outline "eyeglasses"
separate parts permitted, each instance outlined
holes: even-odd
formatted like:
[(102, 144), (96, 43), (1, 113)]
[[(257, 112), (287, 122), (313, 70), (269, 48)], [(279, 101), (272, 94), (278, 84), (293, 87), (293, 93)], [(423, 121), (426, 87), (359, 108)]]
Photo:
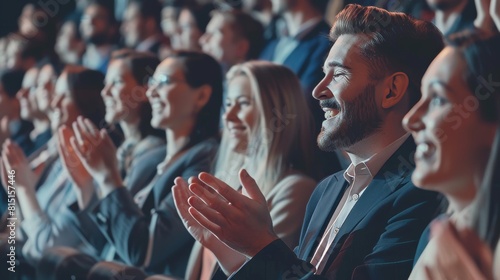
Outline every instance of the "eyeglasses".
[(166, 75), (161, 75), (157, 77), (156, 78), (152, 77), (149, 78), (148, 83), (148, 87), (153, 88), (151, 87), (156, 87), (160, 88), (164, 86), (176, 83), (186, 82), (185, 81), (179, 80)]

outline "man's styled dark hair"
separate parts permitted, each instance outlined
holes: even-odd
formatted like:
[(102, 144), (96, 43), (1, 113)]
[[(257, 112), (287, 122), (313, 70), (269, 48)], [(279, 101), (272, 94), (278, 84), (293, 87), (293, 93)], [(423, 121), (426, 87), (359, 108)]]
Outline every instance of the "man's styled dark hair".
[(160, 31), (161, 29), (161, 18), (162, 4), (157, 0), (131, 0), (128, 5), (130, 5), (134, 4), (138, 6), (139, 12), (142, 18), (146, 19), (147, 18), (153, 18), (156, 24), (156, 26)]
[(249, 49), (246, 58), (248, 60), (257, 59), (264, 45), (264, 36), (263, 38), (264, 30), (262, 24), (249, 14), (240, 10), (234, 9), (228, 10), (217, 10), (213, 12), (213, 16), (219, 14), (225, 19), (231, 22), (231, 27), (237, 37), (246, 39), (249, 43)]
[(409, 78), (410, 83), (408, 88), (411, 108), (420, 98), (420, 89), (422, 77), (432, 61), (443, 48), (444, 44), (442, 34), (432, 23), (414, 19), (403, 13), (389, 12), (383, 9), (375, 7), (365, 7), (354, 4), (346, 6), (337, 16), (333, 27), (330, 36), (333, 41), (337, 40), (341, 35), (349, 34), (356, 35), (365, 35), (369, 39), (361, 47), (361, 54), (370, 68), (372, 78), (378, 80), (391, 73), (398, 72), (404, 72)]

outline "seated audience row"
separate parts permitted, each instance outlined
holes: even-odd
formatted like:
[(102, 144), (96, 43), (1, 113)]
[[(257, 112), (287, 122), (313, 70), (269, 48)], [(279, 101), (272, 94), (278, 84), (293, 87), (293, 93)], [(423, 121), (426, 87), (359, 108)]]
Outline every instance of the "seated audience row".
[[(127, 274), (140, 279), (500, 279), (498, 213), (500, 205), (494, 198), (499, 188), (498, 161), (500, 97), (497, 84), (499, 57), (494, 53), (500, 46), (500, 0), (425, 1), (436, 11), (435, 24), (379, 8), (350, 4), (337, 14), (332, 29), (322, 17), (328, 1), (300, 0), (269, 5), (181, 1), (133, 0), (124, 5), (112, 0), (90, 0), (80, 4), (64, 23), (56, 16), (40, 27), (28, 19), (45, 12), (39, 5), (26, 4), (19, 22), (19, 32), (0, 39), (0, 163), (2, 211), (15, 200), (15, 211), (6, 211), (0, 222), (0, 260), (8, 263), (13, 231), (9, 218), (15, 215), (16, 278), (21, 279), (111, 279)], [(2, 279), (11, 276), (7, 270), (0, 272)], [(339, 172), (339, 158), (346, 169)], [(124, 8), (123, 17), (114, 12)]]

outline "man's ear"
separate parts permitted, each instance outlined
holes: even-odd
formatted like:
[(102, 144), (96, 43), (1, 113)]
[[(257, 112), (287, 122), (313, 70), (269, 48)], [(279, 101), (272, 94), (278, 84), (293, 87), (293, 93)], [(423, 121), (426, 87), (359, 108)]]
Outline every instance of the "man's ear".
[(384, 82), (386, 91), (384, 94), (382, 101), (382, 108), (387, 109), (392, 107), (399, 103), (403, 97), (404, 97), (409, 85), (409, 79), (406, 73), (401, 72), (397, 72), (386, 78)]
[(210, 99), (212, 92), (212, 87), (208, 85), (204, 85), (197, 89), (198, 90), (197, 95), (195, 102), (195, 107), (196, 113), (199, 113), (203, 107), (207, 104)]

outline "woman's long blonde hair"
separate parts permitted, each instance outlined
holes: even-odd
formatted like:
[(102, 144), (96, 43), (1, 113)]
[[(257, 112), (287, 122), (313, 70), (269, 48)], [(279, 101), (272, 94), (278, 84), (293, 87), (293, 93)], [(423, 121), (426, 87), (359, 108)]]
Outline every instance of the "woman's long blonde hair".
[(314, 125), (311, 114), (308, 108), (298, 79), (293, 72), (284, 66), (262, 61), (251, 61), (233, 66), (227, 74), (228, 83), (237, 76), (244, 76), (249, 79), (253, 97), (253, 101), (258, 110), (258, 115), (255, 126), (250, 133), (246, 153), (238, 153), (228, 148), (228, 134), (225, 126), (223, 133), (219, 154), (216, 162), (215, 175), (235, 188), (239, 187), (238, 170), (243, 167), (247, 169), (250, 175), (254, 177), (264, 194), (267, 195), (280, 180), (291, 170), (299, 171), (307, 175), (311, 175), (314, 138)]

